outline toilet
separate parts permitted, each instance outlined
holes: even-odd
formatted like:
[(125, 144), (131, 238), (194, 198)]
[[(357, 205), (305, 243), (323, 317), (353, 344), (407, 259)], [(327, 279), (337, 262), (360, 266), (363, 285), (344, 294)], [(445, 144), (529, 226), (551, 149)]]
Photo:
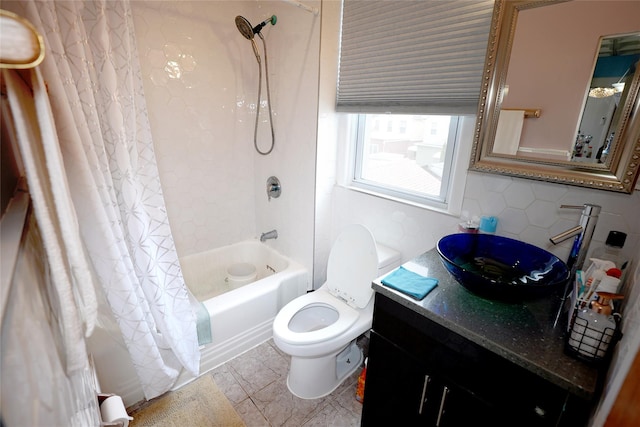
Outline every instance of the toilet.
[(273, 338), (276, 345), (284, 352), (292, 356), (287, 382), (288, 389), (298, 397), (305, 399), (315, 399), (329, 394), (362, 364), (363, 356), (362, 351), (356, 344), (356, 339), (371, 328), (374, 298), (371, 283), (375, 278), (388, 272), (400, 264), (400, 253), (377, 243), (368, 229), (361, 225), (349, 225), (337, 238), (329, 255), (327, 267), (327, 280), (318, 290), (299, 297), (285, 305), (275, 317), (273, 327)]

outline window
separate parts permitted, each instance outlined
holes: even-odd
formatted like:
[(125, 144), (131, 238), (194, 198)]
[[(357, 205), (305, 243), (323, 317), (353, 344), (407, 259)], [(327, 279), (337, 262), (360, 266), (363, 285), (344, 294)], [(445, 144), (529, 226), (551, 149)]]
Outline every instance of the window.
[[(353, 162), (352, 187), (392, 198), (451, 211), (449, 203), (462, 192), (452, 190), (458, 173), (469, 161), (456, 145), (463, 133), (467, 135), (467, 116), (476, 115), (494, 0), (409, 1), (343, 0), (336, 111), (348, 113), (353, 120), (352, 146)], [(375, 30), (370, 32), (371, 22), (375, 22)]]
[[(389, 114), (384, 115), (372, 114), (351, 115), (355, 123), (354, 143), (355, 149), (352, 185), (357, 188), (424, 205), (444, 205), (447, 201), (447, 193), (452, 162), (459, 121), (458, 116), (436, 116)], [(395, 132), (379, 132), (374, 124), (382, 117), (390, 123)]]

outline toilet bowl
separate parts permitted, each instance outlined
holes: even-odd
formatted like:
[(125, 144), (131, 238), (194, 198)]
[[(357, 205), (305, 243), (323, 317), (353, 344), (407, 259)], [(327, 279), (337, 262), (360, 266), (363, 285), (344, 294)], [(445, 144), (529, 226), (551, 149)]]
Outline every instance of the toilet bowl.
[(371, 328), (373, 309), (373, 293), (371, 282), (400, 264), (400, 253), (376, 243), (370, 231), (362, 225), (351, 225), (344, 230), (336, 240), (330, 252), (327, 267), (327, 280), (318, 290), (299, 297), (285, 305), (275, 317), (273, 327), (273, 338), (276, 345), (292, 357), (286, 385), (294, 395), (306, 399), (318, 398), (329, 394), (361, 365), (363, 357), (361, 349), (356, 345), (356, 339)]

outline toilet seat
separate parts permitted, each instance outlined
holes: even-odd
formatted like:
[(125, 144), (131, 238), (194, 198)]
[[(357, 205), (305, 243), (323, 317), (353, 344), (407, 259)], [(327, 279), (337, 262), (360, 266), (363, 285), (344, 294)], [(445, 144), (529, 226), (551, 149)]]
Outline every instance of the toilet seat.
[[(319, 290), (299, 297), (288, 303), (278, 314), (274, 320), (273, 328), (278, 334), (279, 339), (290, 344), (297, 345), (307, 345), (325, 341), (337, 336), (347, 331), (356, 321), (360, 314), (357, 310), (351, 307), (344, 302), (339, 300), (323, 290)], [(330, 307), (334, 309), (338, 312), (338, 319), (333, 323), (323, 328), (308, 332), (294, 332), (289, 328), (289, 324), (295, 315), (301, 310), (308, 306), (311, 307), (315, 305), (322, 305)]]

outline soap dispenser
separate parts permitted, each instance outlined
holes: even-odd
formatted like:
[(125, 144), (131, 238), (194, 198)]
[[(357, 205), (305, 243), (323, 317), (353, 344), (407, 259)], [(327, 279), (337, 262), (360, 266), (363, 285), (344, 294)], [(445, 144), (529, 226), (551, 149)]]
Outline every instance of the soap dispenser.
[(597, 360), (601, 359), (605, 356), (614, 336), (617, 326), (616, 321), (612, 313), (612, 308), (611, 301), (624, 298), (622, 295), (605, 292), (597, 292), (597, 300), (593, 301), (590, 307), (579, 311), (576, 316), (569, 338), (568, 343), (571, 348), (585, 358), (592, 360)]

